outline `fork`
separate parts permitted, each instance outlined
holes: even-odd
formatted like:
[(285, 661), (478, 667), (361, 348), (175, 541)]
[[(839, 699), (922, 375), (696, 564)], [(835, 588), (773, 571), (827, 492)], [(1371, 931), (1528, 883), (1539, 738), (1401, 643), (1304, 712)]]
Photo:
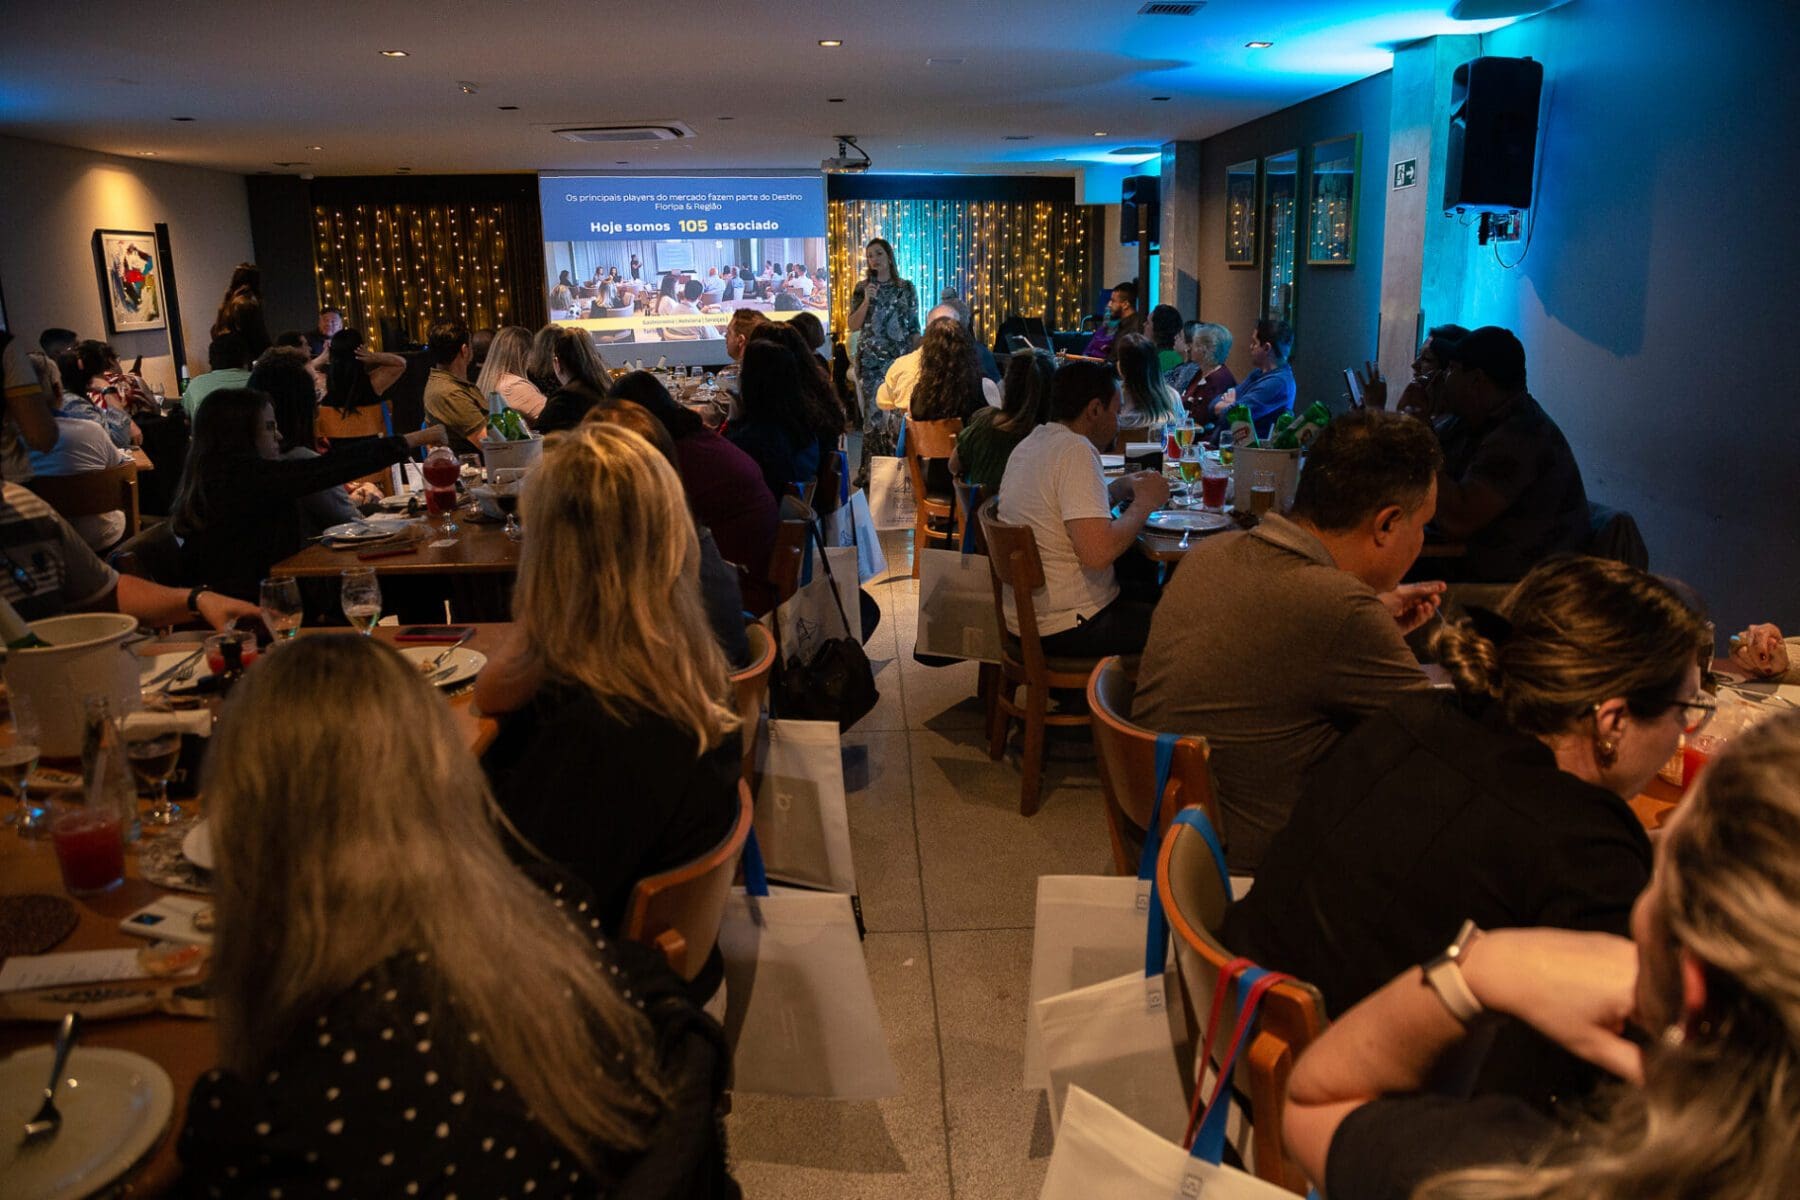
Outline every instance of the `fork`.
[(54, 1104), (55, 1093), (61, 1081), (67, 1058), (80, 1030), (81, 1020), (79, 1013), (71, 1011), (65, 1014), (58, 1031), (50, 1076), (43, 1092), (43, 1100), (35, 1115), (25, 1124), (22, 1144), (30, 1144), (52, 1136), (61, 1128), (62, 1116)]
[(1184, 531), (1177, 548), (1180, 550), (1184, 550), (1188, 549), (1192, 531), (1191, 526)]

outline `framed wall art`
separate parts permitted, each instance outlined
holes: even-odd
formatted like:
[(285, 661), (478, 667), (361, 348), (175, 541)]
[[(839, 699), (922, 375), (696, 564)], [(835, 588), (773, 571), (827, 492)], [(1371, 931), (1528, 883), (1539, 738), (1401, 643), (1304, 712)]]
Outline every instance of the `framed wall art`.
[(93, 236), (97, 273), (109, 334), (165, 329), (167, 320), (163, 281), (165, 270), (155, 233), (148, 231), (96, 230)]
[(1225, 257), (1227, 265), (1233, 267), (1254, 267), (1258, 260), (1258, 160), (1252, 159), (1227, 166)]
[(1355, 235), (1358, 196), (1357, 177), (1360, 164), (1360, 132), (1315, 143), (1312, 148), (1307, 260), (1308, 265), (1354, 265)]

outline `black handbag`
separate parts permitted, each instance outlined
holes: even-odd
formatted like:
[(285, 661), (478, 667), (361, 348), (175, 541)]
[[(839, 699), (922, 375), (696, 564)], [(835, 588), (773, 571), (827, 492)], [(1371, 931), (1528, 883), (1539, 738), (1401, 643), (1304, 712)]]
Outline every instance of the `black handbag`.
[(777, 671), (771, 691), (771, 711), (774, 716), (791, 719), (834, 720), (843, 732), (873, 709), (879, 698), (872, 667), (861, 644), (850, 633), (850, 629), (816, 519), (809, 526), (810, 540), (819, 547), (826, 581), (843, 625), (844, 635), (821, 642), (809, 662), (802, 662), (798, 655), (785, 659), (779, 650), (780, 617), (773, 622), (777, 644)]

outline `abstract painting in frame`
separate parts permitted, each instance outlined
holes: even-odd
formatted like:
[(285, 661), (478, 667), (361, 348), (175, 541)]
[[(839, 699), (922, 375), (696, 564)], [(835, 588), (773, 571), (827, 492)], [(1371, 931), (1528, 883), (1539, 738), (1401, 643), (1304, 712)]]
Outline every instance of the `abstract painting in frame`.
[(160, 260), (155, 233), (148, 231), (102, 230), (94, 232), (94, 252), (109, 334), (161, 329), (167, 326), (163, 282), (166, 265)]

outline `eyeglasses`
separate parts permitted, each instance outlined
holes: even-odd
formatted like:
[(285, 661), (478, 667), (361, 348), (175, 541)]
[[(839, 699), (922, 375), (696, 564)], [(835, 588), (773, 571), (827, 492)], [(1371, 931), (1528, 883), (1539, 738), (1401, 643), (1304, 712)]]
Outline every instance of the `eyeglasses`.
[(1682, 730), (1684, 734), (1692, 735), (1698, 732), (1707, 725), (1716, 713), (1717, 703), (1714, 698), (1701, 692), (1691, 699), (1684, 701), (1665, 701), (1660, 703), (1660, 711), (1679, 708)]

